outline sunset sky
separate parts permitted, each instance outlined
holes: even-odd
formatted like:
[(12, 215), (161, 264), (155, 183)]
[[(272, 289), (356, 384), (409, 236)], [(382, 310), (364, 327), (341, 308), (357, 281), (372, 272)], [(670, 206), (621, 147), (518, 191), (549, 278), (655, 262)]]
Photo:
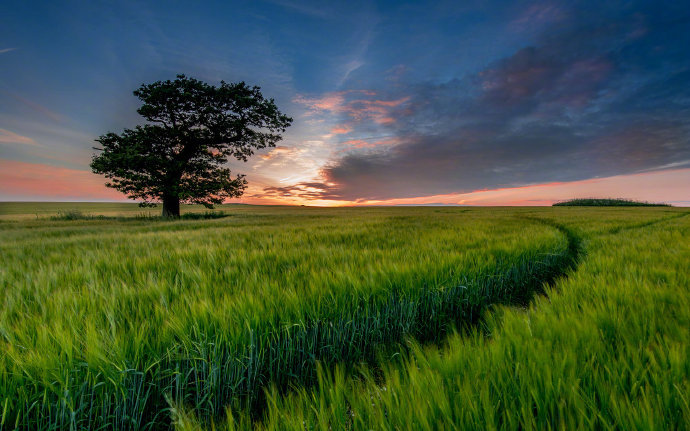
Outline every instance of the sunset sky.
[(232, 162), (232, 172), (246, 174), (250, 185), (240, 203), (339, 205), (363, 204), (542, 205), (573, 197), (619, 197), (690, 205), (690, 3), (681, 1), (590, 1), (310, 2), (277, 1), (201, 2), (33, 2), (8, 0), (0, 3), (0, 201), (113, 201), (127, 198), (103, 185), (105, 179), (89, 172), (95, 137), (110, 131), (117, 132), (143, 122), (136, 112), (139, 102), (131, 93), (139, 85), (183, 74), (213, 83), (243, 81), (258, 86), (295, 120), (278, 147), (258, 153), (247, 162)]

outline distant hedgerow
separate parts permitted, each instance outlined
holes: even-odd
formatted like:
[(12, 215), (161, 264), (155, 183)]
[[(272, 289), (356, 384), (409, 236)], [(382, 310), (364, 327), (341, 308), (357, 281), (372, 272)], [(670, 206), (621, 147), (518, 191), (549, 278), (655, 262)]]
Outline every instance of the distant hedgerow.
[(614, 198), (601, 199), (593, 198), (585, 198), (583, 199), (573, 199), (554, 203), (553, 206), (639, 206), (670, 207), (671, 205), (663, 203), (652, 203), (644, 201), (637, 201), (628, 199)]

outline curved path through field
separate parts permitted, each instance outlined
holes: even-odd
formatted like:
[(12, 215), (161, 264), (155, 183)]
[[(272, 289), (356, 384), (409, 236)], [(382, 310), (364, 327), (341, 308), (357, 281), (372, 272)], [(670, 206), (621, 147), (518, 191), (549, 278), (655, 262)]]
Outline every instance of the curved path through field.
[[(121, 400), (112, 394), (113, 414), (128, 412), (127, 427), (142, 429), (167, 429), (171, 426), (168, 411), (171, 405), (192, 405), (191, 411), (202, 421), (223, 417), (227, 405), (239, 410), (250, 409), (255, 417), (260, 416), (266, 404), (264, 389), (273, 385), (284, 390), (298, 385), (304, 387), (316, 383), (317, 362), (328, 368), (338, 364), (375, 363), (380, 348), (404, 349), (404, 340), (409, 337), (424, 343), (438, 343), (453, 329), (477, 324), (488, 308), (495, 304), (528, 305), (535, 294), (542, 292), (544, 286), (575, 269), (584, 253), (583, 239), (577, 230), (548, 218), (518, 216), (529, 223), (542, 224), (558, 231), (565, 240), (552, 252), (541, 253), (540, 258), (518, 261), (508, 269), (468, 281), (464, 284), (435, 289), (420, 289), (402, 294), (393, 291), (386, 300), (370, 304), (366, 303), (341, 315), (334, 314), (329, 318), (315, 318), (266, 334), (248, 329), (248, 343), (243, 351), (221, 346), (212, 339), (204, 340), (203, 333), (194, 345), (175, 346), (151, 370), (122, 370), (122, 379), (132, 383), (122, 384), (132, 390)], [(605, 233), (617, 233), (624, 230), (647, 226), (688, 214), (681, 214), (610, 228)], [(32, 407), (34, 416), (23, 428), (30, 429), (47, 423), (37, 411), (38, 407)], [(87, 404), (75, 414), (86, 415)], [(106, 428), (118, 429), (117, 422), (109, 423)], [(186, 227), (171, 225), (167, 230), (178, 230)], [(227, 381), (237, 382), (235, 386), (227, 385)]]
[[(316, 320), (295, 326), (290, 330), (271, 337), (269, 344), (255, 343), (243, 356), (248, 359), (262, 357), (270, 364), (285, 354), (281, 347), (288, 344), (288, 340), (297, 339), (304, 340), (304, 349), (283, 363), (286, 367), (276, 374), (270, 370), (262, 371), (259, 363), (253, 367), (247, 363), (247, 369), (254, 369), (257, 374), (255, 391), (250, 394), (252, 417), (259, 418), (267, 404), (262, 389), (270, 385), (284, 391), (296, 386), (307, 387), (317, 383), (317, 362), (325, 368), (365, 361), (370, 368), (376, 368), (380, 349), (386, 349), (387, 353), (399, 353), (407, 349), (404, 342), (407, 337), (423, 344), (437, 344), (444, 340), (446, 335), (455, 329), (469, 329), (479, 323), (484, 313), (495, 304), (527, 306), (535, 294), (543, 293), (545, 287), (575, 268), (583, 251), (582, 239), (574, 230), (552, 220), (533, 217), (519, 217), (527, 222), (542, 224), (558, 231), (567, 240), (567, 247), (562, 252), (546, 253), (540, 260), (519, 262), (505, 272), (491, 275), (477, 280), (468, 280), (467, 285), (451, 286), (441, 291), (429, 290), (415, 298), (403, 297), (392, 294), (382, 308), (397, 311), (392, 314), (388, 311), (386, 319), (381, 320), (369, 310), (340, 318), (337, 322)], [(344, 323), (367, 328), (359, 331), (353, 329), (350, 339), (336, 339), (328, 335), (334, 326)], [(351, 355), (341, 353), (335, 362), (331, 356), (331, 348), (347, 345), (357, 346), (358, 352)], [(397, 328), (397, 322), (414, 320), (420, 324)], [(392, 330), (398, 334), (378, 337), (369, 335), (386, 333)], [(290, 373), (289, 369), (301, 369), (300, 377)], [(410, 313), (417, 315), (413, 320), (409, 318)], [(312, 373), (305, 373), (305, 369), (311, 369)]]

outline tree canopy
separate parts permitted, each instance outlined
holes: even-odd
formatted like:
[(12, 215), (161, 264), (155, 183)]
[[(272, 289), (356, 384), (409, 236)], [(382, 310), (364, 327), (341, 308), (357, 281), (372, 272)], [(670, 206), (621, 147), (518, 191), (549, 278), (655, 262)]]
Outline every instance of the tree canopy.
[(233, 176), (225, 165), (231, 157), (246, 162), (255, 150), (272, 147), (282, 139), (282, 135), (293, 120), (279, 111), (273, 99), (264, 98), (259, 87), (221, 81), (218, 87), (179, 74), (176, 79), (144, 84), (133, 93), (144, 103), (137, 111), (148, 122), (133, 129), (126, 129), (120, 134), (109, 132), (95, 140), (101, 144), (91, 162), (93, 172), (104, 175), (108, 180), (106, 186), (116, 189), (145, 206), (163, 202), (163, 216), (176, 217), (180, 215), (180, 203), (201, 204), (209, 208), (221, 203), (227, 198), (240, 197), (248, 184), (242, 174)]

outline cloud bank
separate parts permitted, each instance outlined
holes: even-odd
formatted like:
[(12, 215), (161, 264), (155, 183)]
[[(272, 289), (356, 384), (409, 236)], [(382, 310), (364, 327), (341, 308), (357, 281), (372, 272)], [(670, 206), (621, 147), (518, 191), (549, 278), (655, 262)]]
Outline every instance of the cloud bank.
[(367, 145), (365, 141), (352, 139), (352, 145), (365, 151), (352, 151), (334, 159), (322, 169), (323, 183), (312, 182), (266, 189), (266, 195), (296, 195), (308, 198), (359, 201), (412, 197), (562, 181), (574, 181), (690, 165), (690, 69), (688, 19), (672, 8), (616, 5), (584, 13), (585, 8), (529, 10), (511, 25), (516, 32), (529, 25), (529, 20), (538, 20), (544, 29), (532, 43), (470, 75), (438, 83), (407, 83), (376, 94), (377, 100), (349, 100), (347, 92), (331, 93), (321, 98), (299, 100), (314, 110), (328, 110), (341, 116), (344, 125), (333, 132), (342, 132), (368, 118), (393, 138), (395, 145)]

